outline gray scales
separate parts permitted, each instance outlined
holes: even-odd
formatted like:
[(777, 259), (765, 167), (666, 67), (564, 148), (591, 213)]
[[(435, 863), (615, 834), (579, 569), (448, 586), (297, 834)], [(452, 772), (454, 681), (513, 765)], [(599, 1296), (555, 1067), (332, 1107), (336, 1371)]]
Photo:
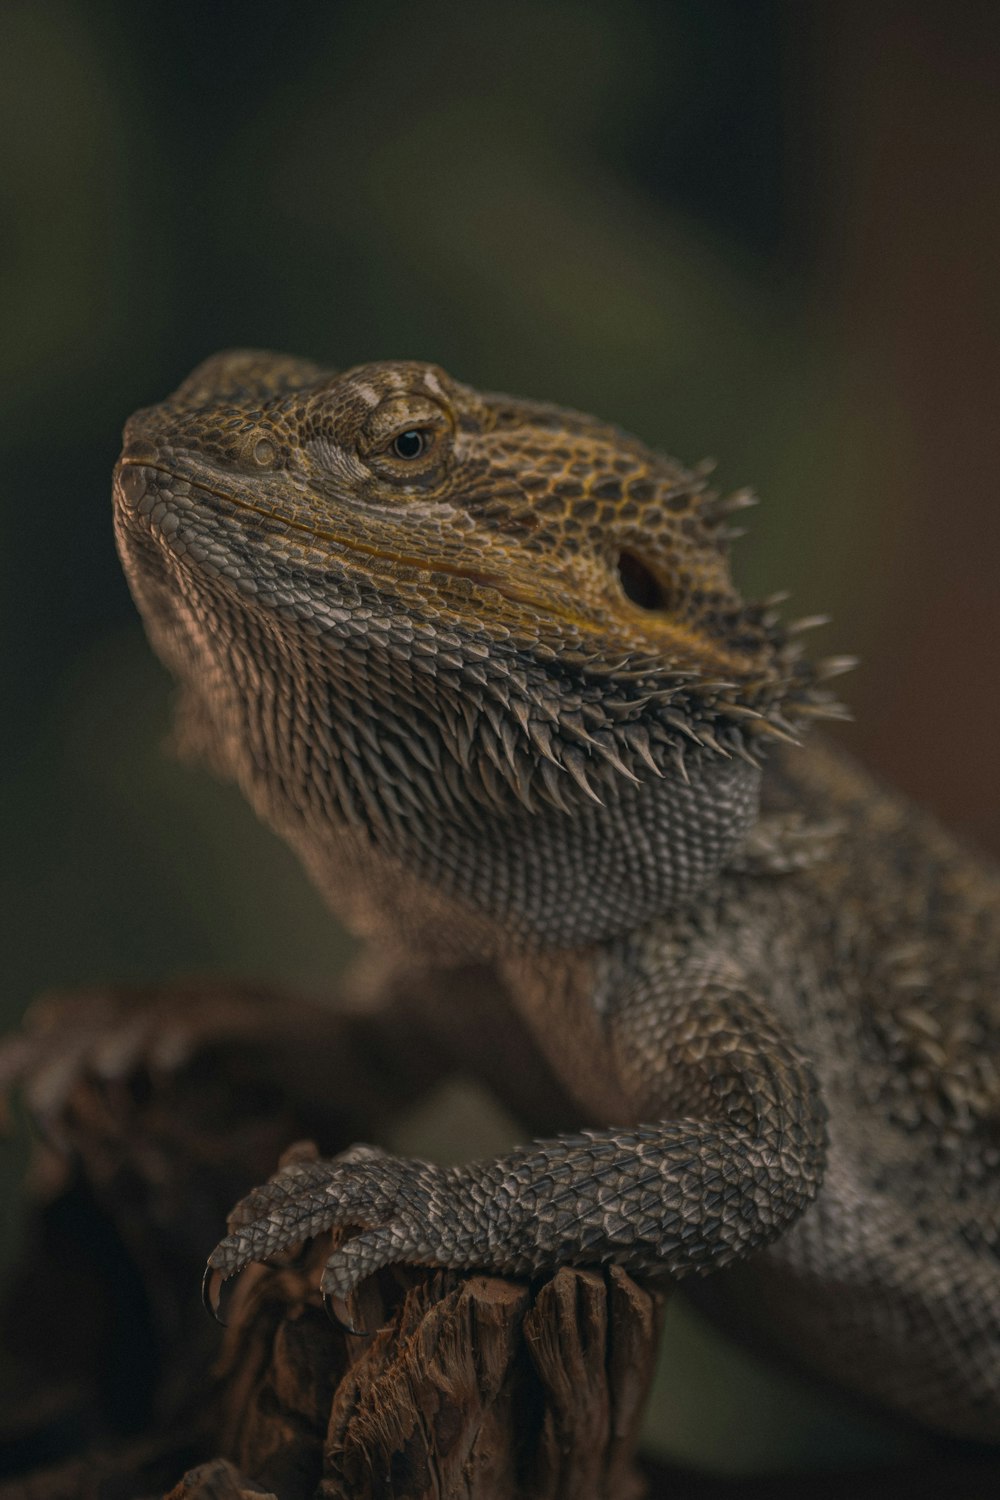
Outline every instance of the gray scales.
[(342, 1300), (374, 1269), (396, 1262), (520, 1273), (614, 1262), (639, 1275), (706, 1276), (759, 1333), (826, 1377), (947, 1433), (1000, 1442), (1000, 874), (867, 774), (807, 728), (839, 710), (827, 683), (849, 659), (810, 663), (774, 601), (744, 602), (728, 575), (731, 517), (753, 497), (728, 496), (612, 425), (551, 405), (472, 391), (430, 364), (382, 361), (338, 374), (297, 358), (239, 350), (209, 359), (167, 400), (132, 417), (114, 482), (117, 545), (152, 644), (179, 681), (181, 741), (241, 786), (256, 811), (292, 845), (339, 917), (373, 944), (357, 983), (446, 1025), (495, 1087), (524, 1105), (533, 1072), (476, 1041), (502, 1017), (535, 1040), (539, 1100), (553, 1078), (574, 1106), (577, 1128), (485, 1162), (448, 1169), (360, 1146), (331, 1161), (295, 1160), (237, 1206), (209, 1265), (218, 1278), (336, 1224), (357, 1228), (325, 1265), (323, 1291)]

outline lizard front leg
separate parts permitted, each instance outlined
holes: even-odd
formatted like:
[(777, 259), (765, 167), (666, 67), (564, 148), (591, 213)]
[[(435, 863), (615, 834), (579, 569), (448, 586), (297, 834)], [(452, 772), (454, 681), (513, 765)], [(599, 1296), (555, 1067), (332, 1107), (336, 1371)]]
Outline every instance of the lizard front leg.
[(825, 1117), (814, 1072), (766, 1007), (716, 967), (697, 972), (660, 966), (624, 973), (601, 1021), (607, 1045), (607, 1067), (624, 1101), (621, 1125), (534, 1142), (492, 1162), (448, 1168), (393, 1157), (371, 1148), (357, 1148), (331, 1160), (293, 1161), (237, 1206), (230, 1219), (230, 1233), (210, 1256), (210, 1269), (225, 1278), (247, 1264), (338, 1225), (359, 1230), (334, 1251), (323, 1273), (323, 1292), (343, 1299), (368, 1275), (387, 1264), (404, 1263), (487, 1269), (506, 1274), (535, 1274), (563, 1264), (618, 1263), (635, 1272), (666, 1271), (676, 1276), (716, 1269), (767, 1244), (792, 1223), (819, 1188), (825, 1155)]

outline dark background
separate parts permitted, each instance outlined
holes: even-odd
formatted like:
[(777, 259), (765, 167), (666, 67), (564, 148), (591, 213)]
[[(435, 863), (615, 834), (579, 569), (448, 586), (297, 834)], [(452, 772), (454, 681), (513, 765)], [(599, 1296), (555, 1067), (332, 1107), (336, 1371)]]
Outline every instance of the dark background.
[[(1000, 318), (1000, 8), (987, 4), (769, 0), (505, 0), (501, 3), (166, 4), (7, 0), (0, 9), (0, 528), (3, 1024), (44, 986), (215, 969), (323, 988), (343, 961), (344, 943), (289, 855), (255, 823), (235, 793), (163, 758), (170, 686), (145, 645), (113, 552), (108, 481), (124, 416), (167, 392), (202, 356), (229, 344), (278, 347), (341, 366), (386, 356), (434, 359), (471, 384), (558, 400), (614, 419), (687, 460), (716, 455), (724, 487), (752, 482), (766, 499), (736, 560), (749, 589), (792, 588), (795, 612), (833, 611), (823, 648), (862, 653), (865, 667), (844, 689), (859, 722), (844, 738), (871, 763), (980, 842), (1000, 848), (998, 642)], [(749, 1466), (869, 1451), (871, 1432), (732, 1357), (687, 1322), (678, 1322), (653, 1432), (672, 1452)]]

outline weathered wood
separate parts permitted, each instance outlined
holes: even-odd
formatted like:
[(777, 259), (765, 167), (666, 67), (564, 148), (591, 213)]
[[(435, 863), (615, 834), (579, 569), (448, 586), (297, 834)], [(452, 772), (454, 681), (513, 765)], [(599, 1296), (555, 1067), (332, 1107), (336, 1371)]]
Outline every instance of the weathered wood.
[(330, 1245), (326, 1239), (295, 1265), (250, 1268), (240, 1280), (228, 1309), (229, 1322), (219, 1367), (220, 1447), (240, 1468), (286, 1500), (315, 1495), (325, 1500), (378, 1500), (388, 1496), (544, 1500), (573, 1495), (629, 1500), (643, 1491), (633, 1466), (639, 1416), (653, 1370), (662, 1299), (638, 1288), (624, 1273), (563, 1270), (537, 1288), (495, 1277), (409, 1271), (386, 1273), (364, 1288), (353, 1314), (370, 1332), (356, 1338), (331, 1324), (315, 1291), (319, 1266)]
[[(33, 1037), (19, 1039), (12, 1063), (48, 1133), (35, 1159), (36, 1227), (3, 1317), (32, 1394), (18, 1420), (36, 1467), (6, 1493), (44, 1500), (171, 1493), (172, 1500), (229, 1500), (262, 1493), (284, 1500), (365, 1500), (390, 1496), (467, 1500), (631, 1499), (643, 1491), (633, 1461), (641, 1408), (652, 1374), (663, 1301), (621, 1273), (563, 1270), (537, 1286), (481, 1275), (398, 1268), (363, 1285), (351, 1313), (363, 1336), (350, 1335), (330, 1321), (316, 1290), (329, 1236), (276, 1264), (249, 1267), (230, 1288), (222, 1344), (195, 1302), (201, 1267), (232, 1202), (273, 1168), (280, 1149), (301, 1134), (318, 1131), (325, 1151), (340, 1149), (360, 1130), (378, 1136), (379, 1112), (397, 1106), (374, 1073), (353, 1070), (349, 1110), (341, 1089), (326, 1120), (316, 1077), (317, 1040), (339, 1025), (341, 1043), (353, 1040), (345, 1022), (251, 989), (207, 984), (144, 991), (94, 991), (55, 998)], [(94, 1063), (141, 1034), (126, 1069), (101, 1077)], [(30, 1089), (58, 1052), (64, 1063), (60, 1091)], [(163, 1036), (171, 1040), (177, 1065), (163, 1066)], [(70, 1405), (62, 1395), (67, 1368), (74, 1374)]]
[(169, 1493), (165, 1500), (281, 1500), (272, 1493), (243, 1476), (235, 1466), (225, 1459), (214, 1459), (189, 1470)]

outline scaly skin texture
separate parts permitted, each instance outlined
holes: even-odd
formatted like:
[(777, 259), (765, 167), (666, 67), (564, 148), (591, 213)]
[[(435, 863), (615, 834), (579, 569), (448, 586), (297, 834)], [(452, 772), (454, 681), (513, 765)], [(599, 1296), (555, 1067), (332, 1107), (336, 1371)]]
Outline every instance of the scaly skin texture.
[(132, 417), (115, 479), (115, 532), (152, 643), (180, 681), (182, 739), (241, 785), (256, 810), (290, 842), (343, 920), (377, 942), (386, 988), (414, 986), (454, 999), (456, 1030), (476, 1030), (476, 996), (462, 980), (477, 973), (508, 996), (579, 1112), (581, 1132), (538, 1141), (498, 1161), (445, 1169), (360, 1146), (332, 1161), (295, 1161), (237, 1207), (210, 1264), (221, 1276), (334, 1224), (356, 1229), (326, 1265), (324, 1290), (342, 1299), (374, 1268), (400, 1261), (525, 1273), (615, 1260), (637, 1273), (726, 1273), (766, 1333), (826, 1375), (948, 1432), (1000, 1441), (1000, 998), (1000, 878), (823, 743), (789, 749), (783, 741), (836, 706), (822, 684), (845, 660), (809, 665), (770, 605), (744, 603), (728, 576), (727, 519), (748, 497), (719, 498), (691, 473), (614, 427), (556, 407), (472, 391), (428, 364), (385, 361), (338, 374), (292, 357), (237, 351), (207, 360), (169, 400)]

